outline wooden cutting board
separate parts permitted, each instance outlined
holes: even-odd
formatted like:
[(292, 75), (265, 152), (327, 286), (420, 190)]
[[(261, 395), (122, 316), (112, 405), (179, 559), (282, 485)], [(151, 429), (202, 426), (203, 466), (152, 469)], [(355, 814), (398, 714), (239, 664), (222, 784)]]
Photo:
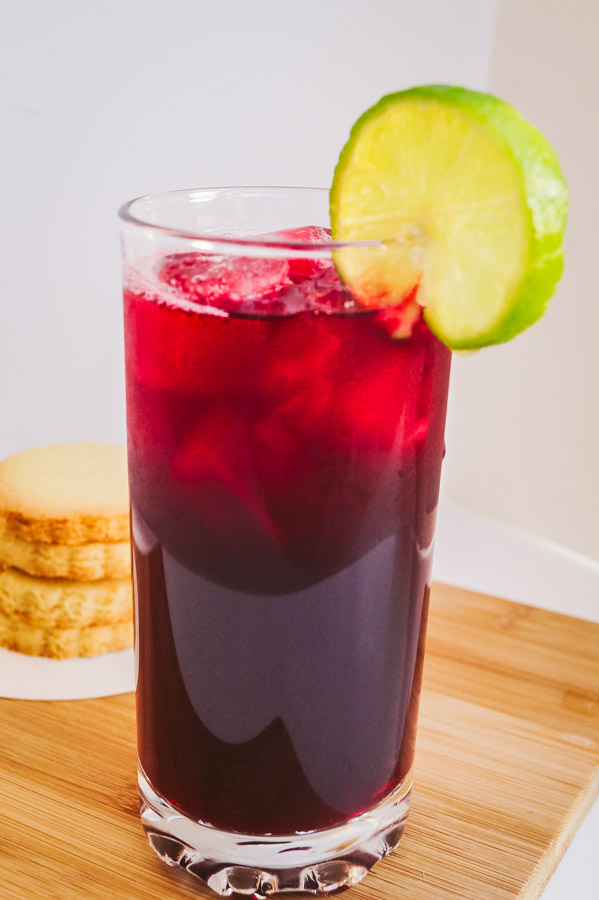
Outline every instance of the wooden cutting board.
[[(531, 900), (537, 898), (599, 790), (599, 625), (440, 585), (433, 589), (415, 776), (416, 786), (409, 824), (397, 851), (343, 897), (383, 900)], [(6, 900), (130, 900), (176, 899), (214, 896), (190, 877), (168, 869), (150, 850), (138, 821), (133, 695), (96, 700), (63, 702), (0, 701), (0, 780), (2, 799), (0, 822), (0, 896)]]

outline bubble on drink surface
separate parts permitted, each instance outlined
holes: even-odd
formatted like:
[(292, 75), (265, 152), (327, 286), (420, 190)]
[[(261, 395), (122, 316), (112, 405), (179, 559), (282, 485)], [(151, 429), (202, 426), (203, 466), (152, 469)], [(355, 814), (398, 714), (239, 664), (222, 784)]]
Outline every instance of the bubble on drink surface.
[(164, 251), (159, 251), (136, 261), (134, 265), (128, 264), (125, 269), (123, 278), (126, 289), (131, 295), (147, 300), (159, 305), (166, 305), (177, 309), (188, 314), (199, 314), (220, 317), (228, 317), (228, 312), (200, 301), (193, 297), (189, 297), (171, 288), (157, 280), (157, 274), (164, 259)]

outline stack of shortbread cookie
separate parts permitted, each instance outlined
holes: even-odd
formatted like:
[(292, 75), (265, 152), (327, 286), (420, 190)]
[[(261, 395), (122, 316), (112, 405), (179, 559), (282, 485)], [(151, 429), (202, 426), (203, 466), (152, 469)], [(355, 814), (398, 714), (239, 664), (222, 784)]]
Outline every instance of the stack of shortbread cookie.
[(127, 647), (132, 644), (132, 598), (130, 568), (129, 513), (125, 448), (109, 445), (85, 443), (52, 445), (16, 454), (0, 462), (0, 646), (31, 655), (59, 658), (94, 655)]

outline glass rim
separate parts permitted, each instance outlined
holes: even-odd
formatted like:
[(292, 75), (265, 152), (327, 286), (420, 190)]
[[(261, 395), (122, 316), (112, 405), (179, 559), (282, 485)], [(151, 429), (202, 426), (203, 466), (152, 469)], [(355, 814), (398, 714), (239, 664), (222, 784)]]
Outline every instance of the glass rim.
[(133, 206), (144, 201), (152, 201), (161, 198), (207, 193), (229, 192), (274, 193), (292, 192), (313, 193), (322, 195), (329, 192), (327, 188), (275, 185), (226, 185), (220, 186), (162, 191), (138, 196), (120, 206), (118, 216), (122, 223), (174, 238), (204, 242), (208, 243), (216, 248), (220, 245), (230, 249), (234, 247), (278, 251), (288, 250), (298, 254), (302, 251), (312, 255), (350, 248), (375, 248), (382, 249), (388, 246), (390, 240), (330, 241), (315, 241), (264, 239), (259, 235), (231, 237), (214, 232), (197, 231), (177, 228), (148, 221), (133, 213)]

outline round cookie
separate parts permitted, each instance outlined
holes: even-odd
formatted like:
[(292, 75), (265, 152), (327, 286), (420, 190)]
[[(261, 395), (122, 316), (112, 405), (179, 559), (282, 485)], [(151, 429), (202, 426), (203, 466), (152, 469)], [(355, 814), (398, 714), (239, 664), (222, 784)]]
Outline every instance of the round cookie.
[(35, 448), (9, 457), (0, 463), (0, 529), (26, 541), (74, 545), (88, 543), (127, 541), (129, 534), (128, 487), (125, 449), (114, 445), (87, 443), (71, 443)]
[(124, 649), (132, 645), (133, 639), (133, 628), (131, 620), (104, 625), (92, 625), (81, 628), (46, 628), (33, 626), (12, 618), (0, 611), (0, 647), (29, 655), (49, 657), (56, 659), (64, 659), (76, 657), (88, 657)]
[(42, 576), (49, 578), (67, 578), (79, 581), (93, 581), (98, 579), (128, 577), (131, 569), (129, 540), (110, 543), (90, 543), (78, 545), (54, 544), (28, 541), (6, 531), (0, 534), (0, 566), (15, 567), (31, 575)]
[(62, 579), (43, 579), (10, 568), (0, 572), (0, 610), (7, 616), (33, 626), (56, 628), (81, 627), (119, 622), (132, 617), (132, 587), (130, 578), (106, 579), (90, 582), (79, 582)]

